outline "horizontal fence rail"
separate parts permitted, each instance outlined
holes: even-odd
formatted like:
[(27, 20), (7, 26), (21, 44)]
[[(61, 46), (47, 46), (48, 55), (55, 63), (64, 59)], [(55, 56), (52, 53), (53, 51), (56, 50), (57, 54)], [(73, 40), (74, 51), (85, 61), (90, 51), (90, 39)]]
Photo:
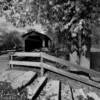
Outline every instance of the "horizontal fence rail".
[(100, 77), (100, 72), (95, 71), (91, 69), (87, 69), (79, 65), (74, 64), (66, 60), (62, 59), (49, 55), (45, 53), (41, 53), (42, 57), (49, 60), (62, 64), (62, 65), (72, 67), (78, 69), (78, 71), (81, 71), (87, 73), (91, 76), (92, 74), (92, 76), (96, 76)]
[(24, 61), (10, 61), (9, 63), (13, 65), (17, 65), (30, 66), (34, 66), (39, 67), (41, 63), (40, 62), (36, 62)]
[(41, 57), (41, 53), (39, 51), (38, 53), (34, 52), (14, 52), (16, 53), (12, 56), (24, 57)]
[[(42, 52), (18, 52), (14, 53), (11, 57), (11, 61), (10, 59), (9, 63), (11, 66), (12, 68), (14, 64), (15, 65), (31, 66), (41, 68), (41, 72), (43, 76), (44, 70), (45, 69), (47, 69), (48, 70), (59, 74), (73, 79), (81, 82), (95, 87), (100, 88), (100, 84), (99, 86), (98, 83), (95, 82), (85, 78), (79, 76), (75, 74), (71, 73), (67, 71), (63, 71), (62, 69), (59, 69), (54, 66), (52, 66), (46, 63), (44, 63), (43, 59), (46, 59), (51, 61), (56, 62), (65, 66), (72, 67), (78, 69), (78, 71), (80, 71), (90, 74), (88, 75), (96, 76), (100, 77), (100, 73), (93, 70), (86, 69), (78, 65), (73, 64), (66, 60), (55, 57)], [(40, 62), (36, 62), (35, 60), (35, 62), (31, 61), (19, 61), (13, 60), (14, 55), (15, 56), (22, 57), (38, 57), (42, 58), (40, 60)]]

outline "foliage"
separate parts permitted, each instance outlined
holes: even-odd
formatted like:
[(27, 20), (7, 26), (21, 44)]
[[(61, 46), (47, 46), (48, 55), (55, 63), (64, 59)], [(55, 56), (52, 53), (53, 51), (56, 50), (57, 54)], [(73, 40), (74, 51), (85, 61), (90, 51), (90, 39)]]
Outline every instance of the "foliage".
[(1, 48), (1, 50), (6, 50), (15, 49), (22, 48), (23, 44), (22, 38), (21, 37), (19, 33), (17, 32), (11, 32), (9, 33), (3, 33), (3, 36), (1, 37), (2, 41), (2, 45), (0, 46)]
[[(75, 50), (78, 52), (79, 56), (85, 52), (89, 52), (90, 51), (91, 43), (91, 35), (92, 31), (91, 30), (92, 24), (96, 23), (95, 22), (95, 20), (98, 16), (97, 15), (97, 6), (98, 8), (97, 4), (98, 4), (96, 0), (69, 0), (61, 1), (63, 0), (58, 0), (53, 6), (53, 3), (52, 2), (52, 6), (49, 10), (49, 14), (48, 14), (50, 22), (52, 22), (53, 26), (55, 26), (55, 30), (57, 30), (54, 32), (57, 32), (58, 39), (60, 43), (64, 44), (69, 47), (69, 51), (72, 52)], [(84, 46), (86, 46), (87, 50), (87, 51), (86, 48), (84, 52)]]

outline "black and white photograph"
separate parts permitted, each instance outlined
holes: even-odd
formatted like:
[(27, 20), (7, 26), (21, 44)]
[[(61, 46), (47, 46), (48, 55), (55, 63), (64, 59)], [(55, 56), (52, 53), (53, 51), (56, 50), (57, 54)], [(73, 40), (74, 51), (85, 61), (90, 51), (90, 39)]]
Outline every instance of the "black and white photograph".
[(0, 100), (100, 100), (100, 0), (0, 0)]

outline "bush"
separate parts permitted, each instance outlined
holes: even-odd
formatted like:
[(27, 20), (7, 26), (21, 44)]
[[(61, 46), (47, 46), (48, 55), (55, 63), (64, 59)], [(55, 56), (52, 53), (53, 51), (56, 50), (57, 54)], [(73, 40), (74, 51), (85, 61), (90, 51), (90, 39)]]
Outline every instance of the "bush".
[(21, 37), (20, 33), (19, 33), (15, 31), (14, 32), (6, 33), (1, 34), (3, 35), (1, 38), (2, 42), (2, 46), (1, 44), (0, 47), (1, 49), (0, 50), (7, 50), (15, 49), (19, 49), (23, 47), (23, 39)]

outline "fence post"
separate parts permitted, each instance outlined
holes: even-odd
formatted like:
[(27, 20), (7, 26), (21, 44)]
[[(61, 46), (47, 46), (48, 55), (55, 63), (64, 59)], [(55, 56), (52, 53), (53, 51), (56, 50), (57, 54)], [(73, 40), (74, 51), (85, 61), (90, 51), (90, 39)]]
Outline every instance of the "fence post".
[[(13, 53), (11, 51), (9, 54), (9, 61), (13, 61)], [(13, 68), (13, 64), (9, 64), (10, 68), (12, 69)]]
[(42, 53), (40, 54), (41, 64), (41, 76), (45, 75), (44, 74), (43, 62), (43, 60)]

